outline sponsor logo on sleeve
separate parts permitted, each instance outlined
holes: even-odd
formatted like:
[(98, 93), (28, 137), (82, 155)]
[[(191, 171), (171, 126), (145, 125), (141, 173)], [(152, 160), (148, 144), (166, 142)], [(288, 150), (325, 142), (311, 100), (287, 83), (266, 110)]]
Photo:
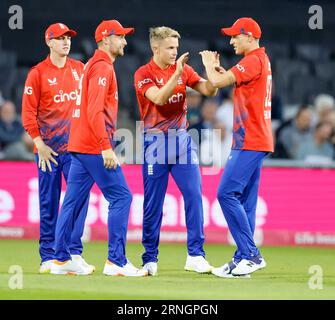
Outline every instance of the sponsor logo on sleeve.
[(106, 83), (107, 79), (104, 77), (99, 77), (98, 81), (98, 85), (106, 87)]
[(33, 91), (32, 87), (28, 86), (25, 86), (24, 89), (24, 94), (28, 95), (32, 95)]
[(245, 72), (245, 69), (242, 65), (238, 64), (236, 66), (239, 71), (241, 72)]
[(140, 90), (143, 86), (144, 85), (151, 82), (152, 80), (150, 78), (146, 78), (146, 79), (139, 81), (138, 82), (138, 87)]

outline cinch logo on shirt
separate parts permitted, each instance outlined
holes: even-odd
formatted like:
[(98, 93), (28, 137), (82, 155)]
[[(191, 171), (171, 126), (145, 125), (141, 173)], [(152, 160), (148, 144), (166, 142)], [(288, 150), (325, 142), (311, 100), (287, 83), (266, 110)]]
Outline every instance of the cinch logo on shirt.
[(141, 81), (138, 81), (138, 88), (141, 89), (143, 85), (148, 83), (152, 80), (149, 78), (147, 78)]
[(28, 86), (25, 86), (24, 89), (24, 94), (31, 95), (32, 95), (33, 91), (32, 87)]
[(64, 93), (62, 89), (61, 91), (60, 89), (59, 94), (55, 95), (53, 100), (54, 100), (55, 103), (58, 103), (67, 101), (76, 100), (78, 95), (78, 91), (76, 90), (69, 93)]
[(174, 103), (178, 103), (182, 101), (183, 101), (184, 97), (185, 96), (181, 93), (178, 93), (173, 95), (169, 98), (168, 103), (170, 104)]

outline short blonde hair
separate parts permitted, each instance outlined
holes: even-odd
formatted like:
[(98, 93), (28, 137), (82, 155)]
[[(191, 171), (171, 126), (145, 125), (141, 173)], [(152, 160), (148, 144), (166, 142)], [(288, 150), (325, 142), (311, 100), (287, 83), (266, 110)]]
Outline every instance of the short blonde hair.
[(175, 30), (171, 28), (164, 26), (160, 26), (162, 27), (158, 27), (150, 28), (149, 31), (149, 37), (151, 48), (152, 46), (154, 41), (163, 40), (166, 38), (171, 37), (179, 39), (181, 38), (180, 34)]

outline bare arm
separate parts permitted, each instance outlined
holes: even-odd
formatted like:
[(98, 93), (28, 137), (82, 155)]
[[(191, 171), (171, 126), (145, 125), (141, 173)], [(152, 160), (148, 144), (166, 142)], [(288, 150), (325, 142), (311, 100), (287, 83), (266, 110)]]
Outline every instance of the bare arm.
[(208, 96), (214, 96), (217, 94), (218, 88), (213, 86), (213, 85), (210, 81), (203, 79), (197, 83), (193, 88), (193, 89), (197, 91), (203, 95)]
[(231, 71), (225, 71), (219, 64), (218, 57), (217, 53), (210, 51), (204, 50), (206, 51), (199, 52), (202, 57), (202, 61), (205, 67), (208, 78), (211, 83), (212, 83), (214, 87), (221, 88), (229, 86), (235, 83), (236, 79), (234, 75)]
[(187, 62), (189, 53), (187, 52), (180, 56), (176, 62), (177, 66), (175, 71), (171, 77), (168, 81), (163, 87), (159, 88), (155, 86), (154, 87), (150, 87), (145, 93), (145, 97), (147, 98), (154, 103), (161, 106), (164, 105), (171, 96), (172, 95), (174, 90), (177, 85), (178, 80), (182, 73), (184, 65)]

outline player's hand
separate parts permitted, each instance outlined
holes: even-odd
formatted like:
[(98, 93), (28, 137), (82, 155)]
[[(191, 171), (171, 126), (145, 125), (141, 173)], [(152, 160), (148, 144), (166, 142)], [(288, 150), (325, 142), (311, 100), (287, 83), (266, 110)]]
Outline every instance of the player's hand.
[(113, 149), (102, 150), (102, 155), (104, 163), (104, 167), (107, 169), (117, 169), (117, 167), (119, 164), (119, 163), (118, 159), (113, 150)]
[(189, 52), (187, 52), (183, 54), (177, 59), (176, 64), (176, 72), (179, 74), (181, 74), (183, 70), (185, 63), (188, 61), (189, 57)]
[(218, 73), (223, 74), (227, 71), (221, 66), (217, 66), (213, 69), (215, 69), (215, 71), (220, 72)]
[(205, 67), (208, 66), (215, 67), (219, 66), (219, 54), (216, 52), (205, 50), (198, 53), (202, 56), (202, 61)]
[(44, 172), (46, 172), (46, 168), (48, 168), (49, 171), (52, 172), (52, 168), (51, 163), (52, 161), (57, 167), (58, 163), (53, 156), (58, 156), (58, 153), (57, 153), (51, 148), (44, 143), (37, 146), (38, 154), (39, 159), (38, 166)]

